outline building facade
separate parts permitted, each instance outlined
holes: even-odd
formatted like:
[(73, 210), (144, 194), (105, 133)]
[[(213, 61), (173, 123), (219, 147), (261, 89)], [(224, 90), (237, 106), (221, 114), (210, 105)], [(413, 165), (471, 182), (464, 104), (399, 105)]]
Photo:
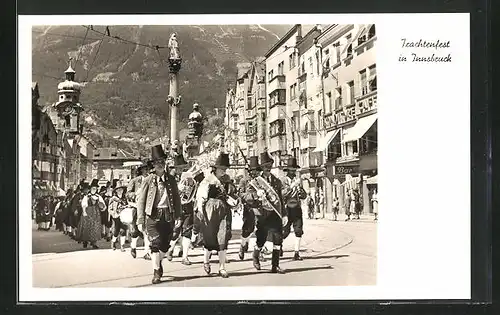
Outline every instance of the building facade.
[(298, 67), (298, 51), (296, 45), (302, 38), (302, 26), (298, 23), (274, 45), (265, 55), (266, 73), (266, 89), (267, 101), (268, 129), (267, 150), (274, 160), (274, 172), (279, 173), (280, 168), (290, 155), (299, 145), (296, 134), (297, 124), (293, 120), (293, 113), (299, 110), (299, 104), (294, 100), (288, 91), (293, 85), (297, 83)]
[(127, 185), (131, 179), (132, 175), (132, 171), (130, 167), (123, 166), (125, 162), (140, 162), (140, 160), (132, 155), (118, 148), (97, 148), (93, 152), (91, 177), (99, 180), (99, 185), (105, 185), (108, 181), (112, 183), (114, 179), (118, 179), (120, 185)]
[(342, 206), (346, 192), (351, 188), (358, 188), (363, 202), (363, 213), (371, 212), (370, 193), (365, 181), (370, 177), (374, 177), (377, 173), (377, 88), (376, 65), (376, 39), (375, 24), (361, 25), (331, 25), (325, 28), (317, 40), (318, 47), (321, 47), (320, 59), (323, 66), (323, 88), (324, 106), (322, 110), (322, 126), (325, 131), (316, 150), (323, 153), (327, 176), (324, 180), (327, 204), (326, 209), (331, 209), (331, 202), (334, 197), (338, 197)]

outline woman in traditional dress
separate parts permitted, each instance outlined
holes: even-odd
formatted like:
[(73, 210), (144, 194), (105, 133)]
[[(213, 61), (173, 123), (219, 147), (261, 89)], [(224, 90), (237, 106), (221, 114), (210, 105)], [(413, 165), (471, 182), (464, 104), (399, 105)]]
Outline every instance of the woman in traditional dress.
[(375, 221), (378, 220), (378, 200), (377, 189), (374, 189), (373, 192), (372, 196), (373, 212), (375, 217), (374, 219)]
[(90, 193), (84, 196), (83, 197), (81, 202), (82, 214), (78, 228), (78, 235), (77, 237), (79, 241), (83, 242), (83, 247), (86, 248), (89, 242), (93, 249), (98, 249), (96, 242), (101, 239), (101, 227), (100, 214), (105, 208), (105, 204), (103, 198), (97, 193), (98, 187), (98, 180), (94, 179), (91, 184), (90, 189)]
[(198, 210), (197, 214), (198, 218), (193, 229), (196, 235), (199, 231), (203, 235), (204, 257), (204, 269), (207, 274), (211, 273), (210, 261), (211, 251), (217, 251), (219, 258), (219, 275), (224, 278), (228, 278), (228, 274), (225, 268), (226, 260), (226, 252), (231, 235), (232, 212), (226, 201), (227, 195), (228, 177), (225, 172), (229, 166), (229, 155), (221, 153), (213, 166), (210, 174), (201, 182), (197, 195)]
[(36, 206), (36, 222), (38, 226), (38, 230), (48, 230), (48, 220), (50, 213), (48, 205), (48, 200), (45, 198), (40, 198), (37, 203)]
[(70, 187), (66, 192), (66, 196), (62, 206), (62, 213), (63, 233), (67, 235), (70, 231), (71, 227), (70, 222), (71, 201), (73, 197), (73, 191)]

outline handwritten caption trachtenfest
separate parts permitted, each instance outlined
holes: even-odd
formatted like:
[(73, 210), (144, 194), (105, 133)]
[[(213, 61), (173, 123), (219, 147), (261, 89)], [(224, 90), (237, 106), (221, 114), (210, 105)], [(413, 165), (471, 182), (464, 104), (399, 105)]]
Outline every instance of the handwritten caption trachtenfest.
[(451, 54), (449, 51), (451, 45), (449, 40), (425, 40), (421, 39), (417, 40), (410, 40), (405, 38), (401, 38), (401, 45), (402, 51), (397, 61), (404, 63), (408, 62), (415, 63), (449, 63), (453, 60)]

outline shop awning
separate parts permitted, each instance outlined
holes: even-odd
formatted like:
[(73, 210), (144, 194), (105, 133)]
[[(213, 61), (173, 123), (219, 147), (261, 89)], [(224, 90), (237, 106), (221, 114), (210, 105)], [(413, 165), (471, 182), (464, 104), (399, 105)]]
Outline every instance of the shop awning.
[(346, 134), (344, 136), (342, 142), (356, 141), (357, 140), (362, 137), (375, 122), (378, 118), (377, 115), (372, 115), (365, 117), (361, 118), (356, 122), (355, 126), (348, 130)]
[(321, 152), (325, 150), (338, 133), (339, 133), (340, 129), (336, 129), (329, 132), (321, 139), (318, 146), (312, 151), (315, 152)]
[(128, 161), (123, 163), (123, 167), (130, 167), (139, 166), (143, 165), (143, 163), (139, 161)]
[(368, 185), (373, 184), (378, 184), (378, 175), (374, 175), (376, 176), (371, 177), (366, 180), (366, 184)]

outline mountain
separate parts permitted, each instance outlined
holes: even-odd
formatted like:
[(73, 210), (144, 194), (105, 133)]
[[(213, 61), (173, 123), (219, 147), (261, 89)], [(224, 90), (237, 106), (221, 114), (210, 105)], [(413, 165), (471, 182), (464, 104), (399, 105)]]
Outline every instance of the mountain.
[(73, 67), (76, 72), (76, 80), (84, 84), (80, 100), (85, 109), (86, 130), (93, 135), (93, 139), (102, 146), (105, 139), (129, 138), (132, 144), (145, 135), (152, 139), (169, 134), (169, 115), (166, 101), (169, 91), (168, 48), (156, 49), (143, 46), (166, 46), (171, 33), (176, 32), (183, 61), (179, 76), (179, 94), (183, 97), (179, 111), (181, 128), (184, 128), (193, 103), (198, 102), (206, 116), (215, 114), (214, 108), (224, 107), (228, 83), (235, 80), (237, 63), (248, 62), (263, 54), (282, 36), (290, 29), (293, 25), (217, 25), (185, 26), (144, 26), (109, 26), (109, 36), (100, 35), (106, 33), (106, 26), (93, 26), (91, 30), (83, 26), (39, 26), (32, 29), (32, 70), (33, 80), (38, 82), (41, 96), (39, 102), (42, 106), (57, 101), (57, 83), (63, 80), (69, 57), (74, 58)]

